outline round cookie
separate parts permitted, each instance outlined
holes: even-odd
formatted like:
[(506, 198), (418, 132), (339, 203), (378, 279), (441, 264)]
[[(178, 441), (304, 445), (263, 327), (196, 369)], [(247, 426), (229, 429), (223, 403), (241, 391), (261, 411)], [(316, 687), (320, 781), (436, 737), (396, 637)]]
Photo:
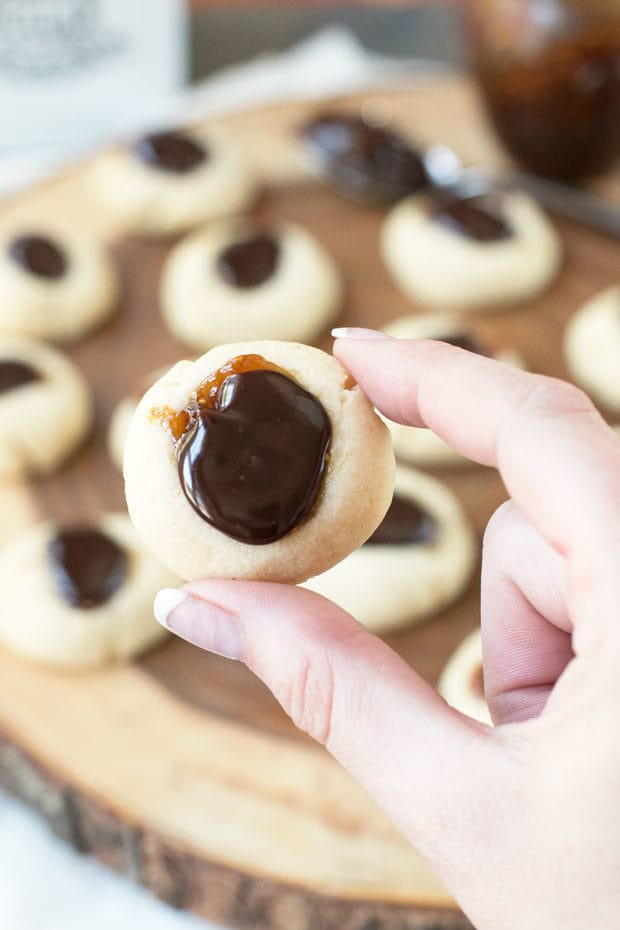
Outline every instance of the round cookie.
[(405, 199), (388, 214), (382, 230), (382, 252), (386, 266), (397, 286), (413, 300), (432, 307), (463, 311), (474, 309), (499, 309), (503, 305), (531, 298), (547, 286), (559, 270), (562, 253), (559, 237), (535, 201), (525, 193), (513, 192), (480, 196), (459, 200), (420, 195)]
[[(466, 321), (454, 314), (427, 314), (402, 317), (393, 321), (385, 327), (385, 332), (399, 339), (432, 339), (446, 342), (495, 359), (500, 362), (522, 369), (527, 367), (523, 358), (516, 350), (503, 346), (489, 326), (476, 321)], [(446, 466), (464, 464), (468, 461), (451, 448), (438, 436), (429, 429), (422, 429), (392, 422), (385, 418), (386, 422), (391, 431), (394, 449), (397, 458), (416, 465), (429, 466)]]
[(135, 392), (121, 399), (112, 412), (108, 426), (107, 443), (108, 454), (114, 463), (122, 472), (125, 444), (131, 421), (139, 403), (142, 394), (169, 370), (169, 366), (159, 369), (142, 379)]
[(77, 340), (102, 323), (115, 310), (119, 289), (118, 277), (112, 261), (102, 245), (78, 230), (38, 224), (36, 228), (20, 228), (0, 234), (0, 334), (14, 335), (61, 341)]
[(27, 530), (0, 552), (0, 642), (16, 653), (37, 663), (68, 669), (91, 668), (119, 660), (127, 660), (153, 646), (167, 634), (153, 618), (152, 608), (154, 596), (161, 587), (178, 584), (178, 580), (158, 563), (139, 541), (128, 517), (121, 513), (105, 515), (93, 525), (61, 529), (47, 521)]
[(484, 696), (483, 663), (482, 645), (480, 630), (476, 629), (461, 642), (448, 661), (441, 674), (438, 685), (438, 691), (450, 705), (462, 713), (480, 722), (492, 725), (489, 709)]
[(331, 112), (315, 115), (302, 129), (300, 135), (309, 170), (328, 183), (343, 196), (350, 200), (373, 206), (388, 206), (402, 198), (427, 187), (429, 182), (421, 153), (400, 133), (387, 127), (372, 125), (354, 114)]
[(572, 317), (565, 332), (564, 343), (565, 358), (573, 379), (599, 402), (615, 412), (620, 412), (620, 286), (614, 286), (593, 297)]
[(82, 441), (90, 427), (92, 410), (89, 390), (81, 373), (61, 352), (45, 344), (19, 338), (0, 336), (0, 479), (16, 478), (26, 474), (48, 472), (61, 465)]
[(103, 153), (93, 164), (90, 177), (90, 186), (100, 205), (123, 232), (155, 236), (178, 234), (209, 220), (241, 212), (250, 206), (258, 191), (257, 181), (247, 164), (241, 148), (222, 130), (211, 127), (152, 133), (124, 146), (116, 146)]
[(187, 581), (206, 576), (298, 583), (329, 568), (368, 538), (384, 517), (392, 497), (394, 460), (389, 433), (366, 397), (338, 361), (320, 350), (294, 343), (268, 341), (218, 346), (193, 363), (181, 362), (145, 394), (132, 421), (125, 449), (124, 472), (129, 513), (142, 539), (164, 563)]
[(477, 559), (477, 547), (458, 500), (449, 489), (436, 480), (411, 469), (399, 467), (396, 472), (394, 499), (381, 526), (362, 547), (325, 573), (309, 581), (305, 586), (333, 601), (356, 618), (373, 633), (386, 634), (415, 624), (446, 607), (460, 595), (468, 583)]
[(130, 424), (139, 402), (139, 396), (126, 396), (116, 405), (111, 415), (108, 428), (107, 441), (107, 448), (109, 456), (116, 467), (122, 472), (125, 444)]
[(181, 242), (170, 254), (164, 270), (161, 293), (164, 319), (171, 332), (180, 340), (193, 348), (204, 351), (216, 345), (237, 340), (270, 339), (311, 342), (328, 327), (338, 313), (342, 295), (341, 278), (332, 260), (313, 236), (297, 225), (288, 224), (272, 230), (258, 228), (248, 221), (224, 221), (211, 225)]

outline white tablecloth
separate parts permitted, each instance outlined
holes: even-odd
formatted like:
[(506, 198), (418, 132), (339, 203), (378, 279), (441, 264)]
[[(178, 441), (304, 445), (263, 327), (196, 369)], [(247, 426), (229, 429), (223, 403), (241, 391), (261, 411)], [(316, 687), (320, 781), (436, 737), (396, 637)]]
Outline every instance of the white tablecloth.
[[(150, 930), (204, 930), (209, 925), (164, 906), (148, 894), (89, 859), (73, 852), (51, 834), (42, 820), (0, 790), (0, 930)], [(290, 97), (317, 97), (393, 80), (397, 75), (431, 67), (428, 63), (394, 61), (369, 55), (348, 32), (336, 27), (320, 32), (284, 54), (264, 58), (219, 74), (190, 92), (170, 100), (155, 102), (152, 109), (141, 120), (145, 126), (170, 119), (185, 118)], [(0, 162), (0, 192), (9, 193), (58, 166), (77, 152), (49, 150), (22, 155), (12, 162)]]

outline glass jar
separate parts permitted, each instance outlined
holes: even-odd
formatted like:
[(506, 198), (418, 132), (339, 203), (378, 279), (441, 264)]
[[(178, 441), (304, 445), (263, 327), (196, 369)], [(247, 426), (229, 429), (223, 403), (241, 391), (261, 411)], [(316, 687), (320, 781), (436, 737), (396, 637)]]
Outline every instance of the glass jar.
[(468, 13), (473, 67), (490, 118), (503, 144), (522, 166), (534, 173), (574, 182), (604, 172), (620, 153), (620, 0), (471, 0)]

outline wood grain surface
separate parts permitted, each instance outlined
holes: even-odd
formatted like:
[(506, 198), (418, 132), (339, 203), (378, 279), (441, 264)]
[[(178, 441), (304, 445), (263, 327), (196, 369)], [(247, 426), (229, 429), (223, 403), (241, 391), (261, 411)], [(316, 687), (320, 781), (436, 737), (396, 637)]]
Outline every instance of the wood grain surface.
[[(266, 689), (245, 668), (172, 641), (135, 664), (86, 675), (59, 674), (33, 667), (0, 650), (0, 782), (40, 810), (65, 840), (143, 884), (169, 902), (231, 926), (271, 930), (451, 930), (470, 927), (432, 871), (363, 792), (324, 752), (295, 730)], [(95, 211), (84, 186), (84, 165), (3, 207), (0, 224), (24, 226), (55, 215), (90, 229), (111, 242), (123, 276), (124, 294), (119, 313), (107, 327), (68, 351), (92, 382), (98, 411), (92, 440), (61, 473), (30, 484), (0, 488), (1, 543), (43, 515), (65, 521), (124, 506), (121, 479), (105, 453), (105, 434), (111, 408), (150, 371), (187, 354), (165, 331), (158, 311), (158, 273), (172, 243), (120, 239)], [(342, 268), (348, 287), (342, 322), (379, 325), (413, 308), (390, 284), (377, 254), (381, 214), (348, 204), (301, 175), (293, 130), (316, 105), (299, 102), (219, 119), (240, 137), (265, 179), (266, 189), (256, 213), (262, 221), (297, 220), (318, 235)], [(565, 270), (549, 292), (533, 304), (486, 317), (503, 341), (520, 349), (533, 369), (565, 377), (560, 334), (571, 313), (589, 296), (618, 277), (620, 245), (571, 224), (558, 223), (566, 244)], [(472, 88), (463, 80), (438, 79), (340, 101), (349, 108), (374, 107), (414, 134), (422, 143), (447, 142), (468, 162), (495, 164), (502, 160), (483, 125)], [(478, 623), (479, 595), (477, 582), (454, 608), (419, 628), (389, 638), (389, 643), (432, 683), (460, 639)], [(461, 499), (478, 533), (506, 494), (495, 472), (471, 467), (442, 473)]]

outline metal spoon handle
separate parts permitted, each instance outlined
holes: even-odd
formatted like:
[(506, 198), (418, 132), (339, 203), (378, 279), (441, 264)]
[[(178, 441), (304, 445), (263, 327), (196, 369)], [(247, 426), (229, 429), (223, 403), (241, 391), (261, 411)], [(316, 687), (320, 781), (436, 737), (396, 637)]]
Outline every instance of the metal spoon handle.
[(620, 208), (614, 205), (598, 195), (554, 181), (520, 172), (515, 172), (506, 176), (505, 183), (512, 187), (517, 187), (530, 193), (547, 209), (582, 224), (588, 225), (603, 233), (620, 239)]
[(517, 188), (527, 191), (547, 209), (579, 223), (616, 238), (620, 238), (620, 207), (595, 194), (555, 181), (523, 172), (515, 171), (498, 173), (479, 168), (463, 168), (458, 156), (446, 145), (437, 145), (428, 149), (425, 154), (425, 164), (428, 175), (437, 188), (452, 192), (456, 196), (468, 197), (483, 193), (497, 186), (507, 189)]

